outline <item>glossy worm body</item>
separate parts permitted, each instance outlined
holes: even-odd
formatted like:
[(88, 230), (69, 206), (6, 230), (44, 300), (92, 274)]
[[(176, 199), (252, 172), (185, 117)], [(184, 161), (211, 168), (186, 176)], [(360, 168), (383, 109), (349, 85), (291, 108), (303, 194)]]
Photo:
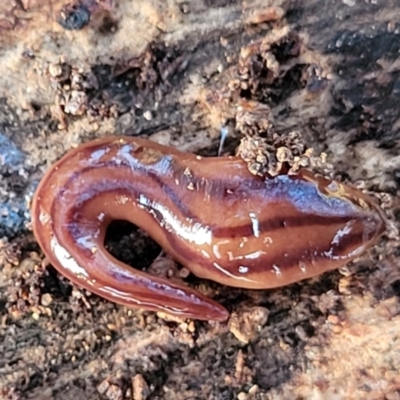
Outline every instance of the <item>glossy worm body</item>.
[(193, 289), (129, 267), (111, 256), (103, 246), (107, 227), (112, 220), (127, 220), (144, 229), (168, 253), (197, 276), (235, 287), (262, 289), (278, 287), (318, 275), (325, 271), (340, 267), (361, 254), (378, 240), (385, 228), (385, 219), (378, 207), (371, 198), (350, 186), (318, 177), (305, 170), (293, 175), (284, 175), (263, 179), (250, 174), (246, 163), (236, 157), (203, 158), (138, 138), (124, 137), (110, 137), (88, 143), (70, 151), (49, 170), (41, 182), (34, 196), (32, 208), (32, 219), (35, 236), (51, 264), (62, 274), (80, 286), (103, 297), (121, 304), (205, 320), (225, 320), (228, 316), (227, 309)]

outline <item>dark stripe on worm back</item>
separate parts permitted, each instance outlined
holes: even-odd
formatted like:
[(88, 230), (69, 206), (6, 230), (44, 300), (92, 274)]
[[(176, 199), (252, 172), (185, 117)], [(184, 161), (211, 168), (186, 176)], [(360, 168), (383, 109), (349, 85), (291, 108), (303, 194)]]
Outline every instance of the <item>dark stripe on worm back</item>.
[[(151, 169), (152, 164), (136, 165), (134, 171), (129, 163), (118, 164), (113, 160), (86, 167), (71, 177), (64, 186), (68, 191), (77, 179), (84, 180), (86, 175), (97, 169), (121, 168), (128, 169), (128, 173), (138, 173), (153, 181), (159, 188), (159, 193), (165, 193), (174, 206), (173, 212), (180, 219), (190, 218), (193, 223), (201, 223), (201, 218), (190, 211), (188, 207), (184, 206), (174, 187), (168, 185), (163, 177), (155, 174)], [(303, 213), (303, 214), (282, 217), (278, 216), (259, 221), (260, 234), (271, 234), (279, 230), (305, 226), (312, 230), (312, 227), (344, 224), (349, 220), (348, 216), (323, 216)], [(77, 205), (70, 210), (70, 216), (66, 218), (72, 222), (86, 199), (91, 199), (100, 192), (117, 194), (129, 196), (137, 202), (140, 194), (138, 187), (138, 181), (126, 182), (114, 182), (112, 187), (107, 180), (84, 187), (84, 193), (78, 194)], [(211, 229), (214, 240), (226, 238), (254, 238), (253, 228), (250, 223), (245, 225), (224, 227), (213, 225), (207, 226)], [(299, 260), (305, 257), (316, 262), (326, 257), (322, 250), (307, 256), (307, 249), (299, 248), (296, 252), (290, 251), (290, 257), (282, 258), (279, 263), (282, 270), (292, 267)], [(209, 266), (210, 262), (188, 246), (184, 244), (170, 232), (165, 231), (168, 241), (175, 250), (184, 254), (191, 253), (190, 259), (200, 265)], [(254, 270), (260, 270), (273, 263), (275, 255), (260, 257), (256, 260), (232, 261), (227, 265), (222, 265), (232, 271), (244, 263)], [(217, 186), (214, 181), (208, 188), (210, 194), (223, 196), (226, 189), (222, 186), (225, 182), (219, 180)], [(168, 181), (174, 181), (175, 176), (183, 177), (184, 175), (176, 172), (174, 167), (172, 176), (168, 176)], [(78, 226), (74, 223), (69, 226), (74, 230), (73, 237), (77, 238), (79, 234)], [(357, 238), (353, 235), (346, 242), (349, 249)], [(153, 215), (159, 223), (163, 222), (162, 216), (155, 211), (156, 215)], [(258, 181), (256, 187), (266, 184)], [(196, 179), (200, 181), (195, 176), (191, 176), (192, 181)], [(216, 186), (220, 189), (215, 191)], [(79, 223), (75, 218), (74, 222)], [(328, 248), (323, 250), (328, 252)]]
[[(292, 227), (313, 226), (325, 226), (337, 224), (344, 224), (349, 220), (349, 216), (333, 216), (329, 217), (312, 214), (307, 214), (303, 213), (302, 215), (291, 215), (284, 218), (277, 216), (259, 221), (260, 233), (272, 233), (276, 231)], [(72, 220), (73, 218), (85, 202), (91, 200), (95, 194), (106, 193), (119, 193), (133, 198), (138, 203), (139, 194), (137, 181), (129, 182), (111, 182), (104, 180), (105, 181), (94, 183), (84, 187), (84, 191), (78, 194), (75, 206), (71, 205), (68, 219)], [(195, 223), (201, 223), (201, 218), (186, 207), (177, 193), (172, 188), (153, 173), (148, 171), (140, 171), (138, 168), (138, 172), (142, 172), (146, 174), (146, 178), (150, 179), (158, 185), (161, 193), (165, 193), (180, 214), (176, 216), (182, 220), (189, 218)], [(242, 225), (221, 227), (210, 224), (209, 226), (214, 238), (224, 238), (253, 237), (254, 235), (251, 223)], [(101, 168), (130, 168), (127, 166), (117, 165), (113, 162), (109, 162), (99, 166), (90, 166), (71, 176), (65, 185), (63, 192), (58, 192), (57, 196), (57, 200), (53, 205), (52, 213), (55, 212), (54, 208), (56, 204), (63, 201), (61, 197), (65, 190), (70, 190), (76, 180), (85, 179), (85, 175), (91, 173), (94, 169)], [(164, 221), (158, 220), (159, 223)]]
[[(298, 264), (299, 260), (318, 262), (323, 259), (328, 257), (323, 253), (329, 251), (329, 248), (312, 249), (316, 254), (311, 254), (309, 248), (298, 248), (295, 252), (293, 248), (290, 252), (290, 256), (280, 258), (279, 267), (283, 272)], [(263, 269), (271, 267), (276, 261), (276, 256), (273, 251), (272, 254), (268, 254), (258, 257), (257, 260), (233, 260), (228, 263), (225, 261), (218, 261), (223, 267), (231, 271), (237, 270), (240, 266), (244, 264), (254, 272), (258, 272)], [(165, 234), (170, 244), (178, 253), (185, 254), (186, 258), (204, 267), (209, 267), (212, 262), (193, 249), (178, 238), (175, 233), (165, 230)], [(85, 220), (84, 216), (81, 218), (75, 218), (80, 214), (76, 213), (86, 207), (81, 203), (79, 207), (73, 206), (69, 211), (66, 220), (72, 222), (64, 227), (68, 229), (72, 237), (76, 240), (83, 233), (80, 227), (87, 227), (86, 224), (82, 224), (82, 219)], [(122, 188), (118, 183), (116, 187), (108, 187), (107, 191), (101, 192), (104, 194), (110, 193), (123, 196), (132, 196), (136, 189), (134, 185)], [(358, 241), (358, 237), (355, 233), (347, 237), (345, 242), (341, 241), (338, 247), (336, 245), (335, 252), (344, 253), (347, 248), (351, 248)], [(239, 237), (242, 237), (244, 226), (233, 228), (239, 232)], [(314, 230), (325, 225), (322, 220), (318, 220), (319, 225), (314, 226)], [(251, 240), (259, 240), (254, 238), (252, 232), (249, 236)], [(285, 229), (280, 224), (276, 229)], [(221, 239), (221, 237), (215, 237), (215, 239)], [(90, 256), (90, 250), (86, 253)], [(269, 231), (266, 233), (270, 234), (273, 232)], [(90, 199), (88, 205), (90, 208)], [(159, 219), (158, 222), (163, 222)]]

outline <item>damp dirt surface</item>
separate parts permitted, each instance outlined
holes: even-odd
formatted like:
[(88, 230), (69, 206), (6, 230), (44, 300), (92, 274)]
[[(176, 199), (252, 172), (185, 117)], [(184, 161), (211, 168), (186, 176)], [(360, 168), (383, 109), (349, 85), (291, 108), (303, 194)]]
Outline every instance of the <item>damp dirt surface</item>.
[[(202, 0), (198, 1), (108, 0), (3, 0), (0, 9), (0, 399), (118, 399), (215, 400), (292, 399), (400, 399), (400, 262), (396, 232), (399, 220), (400, 159), (399, 152), (400, 126), (400, 6), (396, 0), (384, 2), (344, 0), (271, 1)], [(182, 279), (224, 305), (232, 315), (226, 323), (192, 321), (119, 306), (74, 286), (49, 265), (32, 235), (29, 210), (35, 187), (51, 164), (70, 149), (86, 141), (114, 134), (137, 136), (205, 156), (219, 154), (221, 132), (226, 136), (221, 154), (235, 154), (239, 146), (249, 159), (249, 168), (256, 174), (278, 168), (272, 147), (285, 145), (298, 161), (306, 153), (320, 172), (363, 188), (379, 198), (390, 218), (392, 230), (378, 245), (346, 268), (277, 290), (255, 291), (229, 288), (193, 277), (169, 258), (145, 232), (122, 221), (112, 223), (105, 241), (110, 252), (131, 266)], [(253, 148), (259, 137), (268, 141), (261, 149)], [(243, 151), (243, 138), (250, 144)]]

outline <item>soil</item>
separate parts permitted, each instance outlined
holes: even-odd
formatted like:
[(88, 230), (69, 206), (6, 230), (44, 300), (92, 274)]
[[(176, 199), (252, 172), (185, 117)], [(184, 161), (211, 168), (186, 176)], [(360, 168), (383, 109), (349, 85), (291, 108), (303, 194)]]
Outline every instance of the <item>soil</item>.
[[(400, 6), (397, 1), (313, 0), (186, 1), (124, 0), (3, 0), (0, 5), (0, 350), (0, 399), (164, 399), (168, 400), (213, 399), (400, 399), (400, 282), (398, 241), (400, 172), (399, 140), (400, 136), (400, 60)], [(393, 226), (377, 246), (348, 267), (277, 290), (257, 291), (234, 289), (189, 276), (187, 282), (222, 303), (232, 313), (228, 323), (190, 321), (119, 306), (72, 285), (48, 264), (31, 231), (29, 207), (36, 186), (48, 167), (69, 149), (91, 139), (113, 134), (140, 136), (204, 156), (221, 154), (221, 134), (226, 133), (222, 154), (234, 154), (242, 138), (271, 138), (269, 145), (290, 137), (288, 148), (294, 155), (313, 154), (312, 164), (328, 175), (364, 188), (379, 198)], [(184, 277), (188, 274), (168, 258), (146, 233), (122, 221), (109, 228), (106, 246), (120, 259), (137, 268), (169, 269)], [(265, 160), (275, 169), (273, 153), (250, 147), (257, 160), (248, 164), (255, 174), (263, 170)]]

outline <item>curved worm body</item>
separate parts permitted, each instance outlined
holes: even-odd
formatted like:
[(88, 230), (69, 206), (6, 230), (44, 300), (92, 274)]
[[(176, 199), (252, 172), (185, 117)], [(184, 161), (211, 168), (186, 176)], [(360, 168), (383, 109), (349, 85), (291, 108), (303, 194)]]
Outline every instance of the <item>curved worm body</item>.
[(385, 229), (385, 219), (372, 199), (354, 188), (318, 177), (305, 170), (295, 175), (284, 175), (263, 179), (250, 174), (246, 163), (236, 157), (203, 158), (138, 138), (124, 137), (110, 137), (88, 143), (70, 151), (49, 170), (41, 182), (34, 196), (32, 208), (33, 230), (40, 245), (52, 265), (62, 274), (80, 286), (103, 297), (121, 304), (205, 320), (225, 320), (228, 316), (227, 309), (195, 290), (129, 267), (111, 256), (103, 246), (107, 227), (112, 220), (127, 220), (142, 228), (172, 256), (197, 276), (235, 287), (262, 289), (278, 287), (302, 280), (342, 266), (359, 255), (376, 242)]

